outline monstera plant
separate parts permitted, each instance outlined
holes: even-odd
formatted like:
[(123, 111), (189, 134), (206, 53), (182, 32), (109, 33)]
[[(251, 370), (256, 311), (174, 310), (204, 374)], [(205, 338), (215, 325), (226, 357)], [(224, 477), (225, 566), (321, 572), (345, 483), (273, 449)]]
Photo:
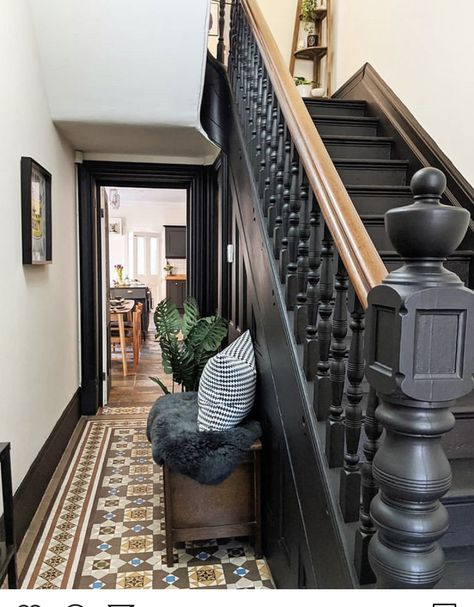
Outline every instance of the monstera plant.
[[(159, 343), (161, 348), (163, 369), (166, 374), (171, 374), (173, 381), (173, 392), (176, 383), (185, 391), (197, 391), (204, 366), (211, 357), (217, 353), (224, 338), (227, 334), (228, 322), (220, 316), (201, 317), (198, 305), (194, 298), (188, 297), (184, 303), (184, 313), (182, 318), (174, 303), (167, 298), (158, 303), (154, 315), (154, 321), (156, 329), (156, 339)], [(171, 393), (161, 379), (157, 377), (150, 378), (159, 385), (165, 394)]]

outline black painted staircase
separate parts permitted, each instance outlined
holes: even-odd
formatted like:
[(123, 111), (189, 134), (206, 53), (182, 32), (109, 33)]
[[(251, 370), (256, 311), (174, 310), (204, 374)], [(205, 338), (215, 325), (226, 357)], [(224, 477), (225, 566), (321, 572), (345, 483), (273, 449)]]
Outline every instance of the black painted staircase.
[[(384, 213), (392, 208), (412, 203), (412, 196), (408, 185), (411, 175), (408, 161), (399, 157), (395, 141), (391, 137), (379, 136), (380, 129), (377, 117), (367, 115), (367, 104), (363, 101), (351, 101), (339, 99), (323, 100), (307, 99), (305, 103), (312, 118), (368, 232), (389, 271), (401, 266), (401, 259), (395, 252), (386, 233), (384, 223)], [(474, 394), (472, 393), (457, 403), (454, 411), (456, 419), (456, 426), (445, 438), (444, 443), (453, 469), (453, 486), (443, 500), (450, 514), (450, 529), (443, 539), (442, 544), (447, 550), (447, 570), (440, 587), (472, 587), (470, 576), (474, 566)], [(474, 252), (462, 246), (446, 262), (446, 267), (460, 276), (467, 286), (473, 288), (474, 284), (469, 284), (469, 271)]]

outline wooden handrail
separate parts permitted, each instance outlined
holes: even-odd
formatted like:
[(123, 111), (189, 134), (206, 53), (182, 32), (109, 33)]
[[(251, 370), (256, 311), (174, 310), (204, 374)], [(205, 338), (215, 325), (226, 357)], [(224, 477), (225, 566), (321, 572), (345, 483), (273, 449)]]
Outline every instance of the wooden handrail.
[(388, 272), (358, 214), (329, 155), (306, 107), (294, 84), (293, 79), (256, 0), (240, 0), (250, 26), (261, 53), (276, 96), (311, 186), (317, 198), (323, 216), (333, 237), (335, 245), (342, 259), (354, 288), (362, 305), (367, 309), (367, 298), (370, 290), (381, 283)]

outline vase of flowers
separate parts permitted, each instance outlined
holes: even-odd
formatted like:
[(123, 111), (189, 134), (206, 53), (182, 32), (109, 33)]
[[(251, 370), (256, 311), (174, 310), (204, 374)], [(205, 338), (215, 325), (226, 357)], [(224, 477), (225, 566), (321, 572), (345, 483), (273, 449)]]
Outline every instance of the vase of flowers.
[(167, 260), (166, 264), (163, 269), (166, 271), (168, 276), (172, 275), (173, 274), (174, 266)]
[(124, 268), (123, 265), (119, 264), (118, 264), (114, 266), (114, 267), (116, 271), (119, 285), (123, 285), (123, 272)]
[(300, 12), (300, 18), (303, 23), (304, 29), (311, 35), (315, 35), (315, 31), (316, 11), (320, 5), (320, 0), (302, 0)]

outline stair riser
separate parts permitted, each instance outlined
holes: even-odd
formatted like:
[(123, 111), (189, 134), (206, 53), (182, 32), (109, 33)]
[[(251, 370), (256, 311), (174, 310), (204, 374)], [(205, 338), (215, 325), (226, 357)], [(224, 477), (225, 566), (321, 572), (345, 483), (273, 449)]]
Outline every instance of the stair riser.
[(380, 215), (392, 208), (404, 206), (412, 203), (413, 199), (411, 194), (395, 196), (389, 196), (381, 194), (370, 194), (354, 193), (348, 192), (358, 212), (363, 215), (375, 214)]
[(316, 126), (321, 136), (331, 135), (362, 136), (377, 136), (377, 123), (342, 122), (332, 121), (331, 122), (319, 119), (316, 119)]
[(366, 107), (365, 104), (335, 103), (324, 101), (307, 103), (308, 110), (311, 116), (315, 117), (323, 115), (340, 116), (350, 116), (361, 117), (365, 116), (365, 111)]
[(376, 248), (379, 250), (389, 251), (394, 250), (389, 238), (386, 232), (384, 223), (373, 225), (369, 225), (365, 224), (368, 232)]
[[(452, 431), (445, 435), (442, 440), (443, 446), (447, 455), (450, 460), (459, 459), (474, 458), (474, 442), (473, 438), (474, 434), (474, 418), (472, 419), (456, 419), (456, 424)], [(447, 266), (449, 270), (449, 260)]]
[(344, 142), (339, 142), (335, 143), (331, 142), (324, 142), (329, 153), (332, 158), (349, 158), (372, 159), (391, 159), (391, 143), (377, 144), (363, 144)]
[(406, 185), (406, 171), (405, 167), (381, 168), (383, 167), (345, 166), (336, 162), (336, 167), (343, 181), (347, 185), (390, 185), (401, 186)]
[(453, 547), (474, 545), (474, 525), (471, 524), (474, 519), (474, 494), (473, 501), (464, 503), (444, 503), (449, 513), (449, 529), (440, 542), (442, 546), (446, 548)]

